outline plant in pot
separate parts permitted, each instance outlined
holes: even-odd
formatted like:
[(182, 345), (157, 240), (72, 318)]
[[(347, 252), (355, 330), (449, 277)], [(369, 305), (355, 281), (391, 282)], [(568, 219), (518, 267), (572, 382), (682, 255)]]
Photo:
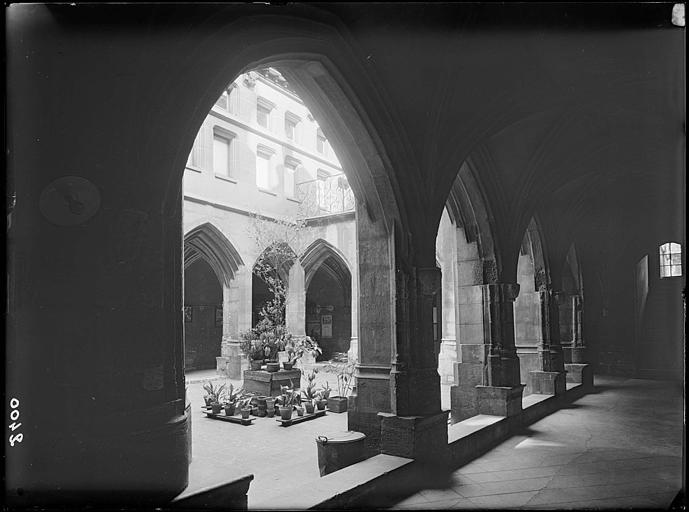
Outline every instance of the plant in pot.
[(222, 407), (221, 404), (221, 396), (225, 388), (225, 384), (215, 386), (212, 381), (207, 381), (203, 386), (203, 388), (206, 393), (204, 397), (207, 406), (210, 406), (213, 414), (219, 414)]
[(308, 353), (312, 355), (315, 360), (322, 352), (321, 348), (318, 345), (311, 337), (307, 336), (301, 338), (293, 339), (291, 334), (289, 334), (285, 341), (284, 348), (287, 360), (283, 362), (283, 368), (286, 370), (291, 370), (296, 362), (306, 353)]
[(250, 364), (253, 359), (252, 354), (253, 341), (258, 339), (258, 335), (254, 329), (248, 329), (239, 333), (239, 347), (242, 354), (249, 360)]
[(248, 419), (251, 412), (251, 397), (247, 397), (240, 399), (237, 403), (237, 408), (239, 409), (242, 419)]
[(228, 388), (226, 388), (224, 394), (222, 403), (225, 411), (225, 416), (231, 416), (235, 414), (237, 402), (243, 394), (243, 389), (241, 388), (235, 390), (233, 384), (230, 383)]
[(298, 403), (299, 395), (297, 391), (287, 386), (281, 386), (281, 394), (279, 398), (279, 409), (280, 415), (283, 420), (287, 420), (291, 419), (293, 409)]
[(318, 410), (324, 410), (331, 392), (332, 391), (327, 380), (321, 387), (321, 389), (317, 392), (316, 405)]
[(316, 386), (315, 379), (319, 369), (314, 369), (306, 375), (307, 385), (306, 383), (305, 389), (302, 390), (302, 396), (305, 409), (307, 414), (312, 414), (314, 411), (314, 402), (317, 398)]
[(251, 342), (250, 361), (250, 370), (260, 370), (264, 359), (264, 348), (260, 340), (254, 340)]
[(337, 364), (336, 363), (337, 375), (337, 395), (328, 397), (328, 409), (333, 412), (338, 413), (346, 412), (348, 397), (351, 392), (354, 381), (355, 367), (355, 361), (343, 361)]

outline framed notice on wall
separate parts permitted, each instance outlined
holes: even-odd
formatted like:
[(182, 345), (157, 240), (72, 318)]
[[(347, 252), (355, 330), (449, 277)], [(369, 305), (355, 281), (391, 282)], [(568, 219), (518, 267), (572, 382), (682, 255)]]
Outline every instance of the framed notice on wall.
[(193, 320), (193, 311), (192, 306), (184, 306), (184, 322), (187, 323), (191, 323)]
[(223, 310), (222, 306), (216, 306), (215, 309), (215, 326), (222, 326), (223, 320)]
[(324, 338), (332, 338), (332, 315), (321, 315), (321, 336)]

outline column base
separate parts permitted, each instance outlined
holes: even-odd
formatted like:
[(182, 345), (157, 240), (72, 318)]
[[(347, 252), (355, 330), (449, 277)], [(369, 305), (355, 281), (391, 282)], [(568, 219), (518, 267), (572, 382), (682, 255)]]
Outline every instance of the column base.
[(428, 463), (434, 466), (444, 466), (448, 464), (448, 434), (447, 425), (448, 411), (444, 411), (428, 416), (398, 416), (391, 413), (377, 413), (380, 419), (381, 441), (381, 453), (402, 457), (411, 458), (423, 463)]
[(531, 371), (528, 376), (529, 382), (529, 386), (533, 393), (538, 394), (561, 395), (565, 393), (566, 389), (566, 381), (565, 372), (555, 372)]
[(221, 347), (221, 356), (216, 358), (216, 372), (220, 375), (224, 376), (228, 378), (238, 380), (242, 378), (242, 354), (239, 342), (230, 340), (223, 340)]
[(565, 364), (566, 372), (566, 381), (572, 383), (579, 383), (583, 385), (584, 389), (589, 390), (593, 390), (593, 369), (591, 365), (587, 364), (572, 363), (570, 364)]
[(500, 416), (514, 416), (520, 414), (522, 410), (522, 395), (524, 387), (523, 385), (508, 387), (502, 387), (478, 385), (477, 387), (478, 409), (478, 413), (482, 414)]
[(378, 411), (390, 411), (390, 367), (384, 366), (357, 364), (356, 392), (349, 397), (347, 415), (348, 425), (347, 430), (361, 432), (366, 435), (365, 444), (367, 457), (380, 453), (380, 419), (378, 415)]
[(571, 363), (580, 364), (584, 364), (588, 363), (588, 358), (587, 351), (586, 347), (571, 347), (570, 352), (570, 359)]
[(403, 417), (430, 416), (436, 414), (441, 410), (440, 387), (440, 377), (436, 368), (425, 368), (406, 371), (390, 371), (391, 396), (394, 401), (391, 409)]
[(456, 385), (451, 386), (450, 390), (451, 422), (455, 423), (474, 416), (478, 414), (478, 396), (476, 386), (483, 383), (484, 363), (455, 363)]

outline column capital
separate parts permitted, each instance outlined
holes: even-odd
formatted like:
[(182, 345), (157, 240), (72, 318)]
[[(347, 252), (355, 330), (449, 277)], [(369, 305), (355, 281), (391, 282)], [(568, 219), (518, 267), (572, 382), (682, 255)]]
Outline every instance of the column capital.
[(551, 302), (554, 304), (560, 305), (564, 304), (568, 297), (568, 294), (562, 290), (550, 288), (550, 287), (543, 286), (538, 289), (539, 296), (542, 302), (547, 301)]
[(488, 293), (488, 299), (492, 302), (496, 303), (513, 302), (517, 297), (520, 290), (520, 285), (517, 283), (494, 283), (490, 284), (482, 285)]

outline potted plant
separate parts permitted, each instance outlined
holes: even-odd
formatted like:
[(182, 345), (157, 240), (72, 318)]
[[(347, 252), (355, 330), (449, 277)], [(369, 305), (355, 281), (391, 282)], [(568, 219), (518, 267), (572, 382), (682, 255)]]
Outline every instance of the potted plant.
[(347, 398), (351, 391), (354, 379), (355, 367), (355, 361), (349, 362), (342, 362), (336, 365), (337, 371), (337, 395), (328, 397), (328, 410), (337, 413), (345, 412), (347, 409)]
[(239, 409), (242, 419), (248, 419), (251, 412), (251, 407), (250, 402), (252, 398), (248, 397), (242, 399), (238, 401), (237, 405)]
[(328, 399), (332, 390), (329, 385), (327, 380), (324, 385), (322, 385), (320, 390), (317, 392), (316, 405), (319, 410), (324, 410)]
[(300, 417), (304, 415), (304, 407), (299, 404), (295, 406), (296, 411), (298, 416)]
[(250, 361), (252, 360), (252, 349), (253, 341), (258, 339), (258, 334), (252, 329), (247, 330), (239, 332), (239, 346), (240, 350), (245, 357)]
[(263, 362), (264, 356), (264, 349), (262, 344), (260, 340), (254, 340), (251, 342), (250, 361), (250, 370), (260, 370)]
[(284, 344), (284, 348), (287, 360), (283, 362), (283, 368), (286, 370), (291, 370), (296, 362), (298, 360), (306, 353), (310, 353), (315, 358), (323, 352), (318, 345), (311, 337), (307, 336), (295, 340), (289, 335)]
[(203, 386), (203, 388), (206, 393), (204, 397), (207, 406), (211, 407), (213, 414), (219, 414), (221, 409), (221, 395), (223, 392), (226, 384), (223, 384), (215, 387), (212, 381), (207, 381)]
[(302, 391), (302, 395), (303, 401), (307, 414), (312, 414), (314, 411), (314, 401), (316, 400), (317, 396), (315, 379), (319, 369), (314, 368), (313, 370), (306, 375), (307, 383), (305, 387)]
[(298, 392), (293, 389), (287, 386), (281, 386), (281, 394), (279, 398), (278, 397), (280, 407), (279, 408), (280, 415), (283, 420), (287, 420), (291, 419), (293, 409), (297, 405), (299, 396)]
[(235, 390), (233, 384), (230, 383), (228, 388), (225, 389), (223, 400), (223, 405), (225, 412), (226, 416), (231, 416), (235, 414), (236, 404), (238, 400), (243, 394), (243, 390), (242, 388)]

